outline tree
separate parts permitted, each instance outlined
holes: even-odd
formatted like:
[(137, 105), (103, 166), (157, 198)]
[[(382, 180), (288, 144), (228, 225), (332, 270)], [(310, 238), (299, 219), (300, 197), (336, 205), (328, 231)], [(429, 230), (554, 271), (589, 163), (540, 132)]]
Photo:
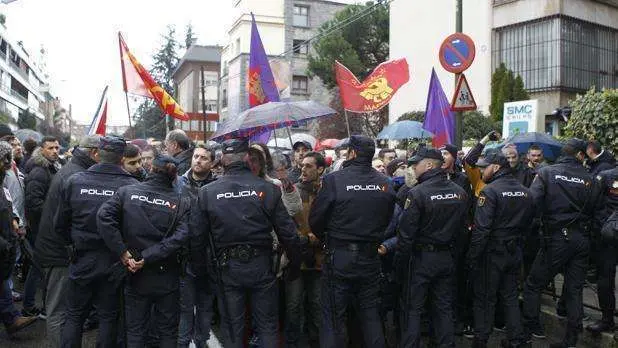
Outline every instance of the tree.
[(498, 121), (502, 121), (504, 104), (506, 102), (524, 100), (529, 99), (529, 95), (525, 89), (523, 81), (520, 75), (515, 76), (511, 70), (507, 69), (503, 62), (494, 72), (492, 76), (491, 87), (491, 97), (490, 114), (493, 120)]
[[(463, 114), (463, 139), (480, 139), (492, 130), (499, 130), (501, 126), (501, 122), (493, 122), (490, 117), (478, 111), (468, 111)], [(398, 121), (409, 120), (416, 121), (424, 123), (425, 111), (412, 111), (414, 112), (403, 113), (398, 119)]]
[[(312, 51), (309, 55), (307, 73), (310, 78), (319, 77), (327, 88), (331, 91), (337, 86), (333, 70), (335, 60), (341, 61), (360, 80), (364, 80), (378, 64), (388, 60), (389, 54), (389, 7), (381, 4), (369, 1), (364, 5), (349, 5), (335, 14), (334, 18), (324, 23), (318, 30), (320, 37), (312, 47)], [(388, 121), (388, 109), (384, 108), (380, 111), (369, 113), (348, 113), (349, 119), (360, 119), (360, 132), (375, 136)], [(334, 98), (339, 99), (339, 94), (334, 92)], [(345, 133), (345, 121), (342, 129)]]
[(401, 115), (397, 120), (398, 121), (408, 120), (420, 122), (422, 123), (424, 121), (425, 111), (411, 111), (413, 112), (408, 112)]
[[(163, 43), (159, 49), (153, 56), (153, 66), (149, 71), (156, 82), (171, 95), (174, 95), (173, 82), (172, 75), (179, 60), (177, 52), (179, 46), (175, 36), (175, 27), (169, 24), (166, 34), (162, 35)], [(163, 138), (165, 135), (165, 116), (156, 103), (150, 99), (146, 99), (137, 109), (133, 117), (135, 121), (135, 134), (141, 134), (147, 137)], [(170, 116), (170, 121), (168, 125), (168, 129), (172, 130), (174, 124)]]
[(193, 30), (193, 27), (191, 23), (188, 23), (186, 27), (185, 34), (184, 48), (187, 49), (197, 42), (197, 38)]
[(17, 124), (20, 129), (28, 129), (35, 130), (36, 128), (37, 123), (37, 119), (34, 113), (33, 113), (29, 110), (26, 109), (21, 111), (18, 116)]
[(572, 109), (570, 117), (564, 129), (565, 133), (568, 137), (576, 137), (588, 140), (598, 140), (603, 146), (611, 151), (615, 154), (618, 153), (618, 89), (607, 89), (599, 92), (593, 87), (584, 95), (578, 95), (577, 98), (569, 103)]

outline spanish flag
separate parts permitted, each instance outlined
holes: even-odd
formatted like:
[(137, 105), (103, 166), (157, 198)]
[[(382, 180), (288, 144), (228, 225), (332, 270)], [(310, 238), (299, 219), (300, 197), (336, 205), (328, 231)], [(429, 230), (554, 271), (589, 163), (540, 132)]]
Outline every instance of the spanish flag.
[(119, 42), (123, 83), (123, 87), (124, 91), (130, 93), (154, 99), (164, 113), (169, 115), (177, 119), (185, 121), (189, 120), (188, 116), (170, 95), (160, 86), (156, 83), (152, 77), (130, 52), (120, 32), (118, 34)]

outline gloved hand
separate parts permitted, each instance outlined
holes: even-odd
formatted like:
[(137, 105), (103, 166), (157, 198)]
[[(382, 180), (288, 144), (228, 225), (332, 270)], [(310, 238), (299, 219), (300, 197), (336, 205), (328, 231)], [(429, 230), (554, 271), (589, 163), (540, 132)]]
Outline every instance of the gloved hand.
[(278, 179), (281, 181), (282, 185), (283, 188), (286, 193), (290, 193), (294, 191), (295, 189), (295, 188), (292, 182), (287, 178), (280, 178), (282, 179)]
[(481, 139), (480, 144), (481, 142), (484, 146), (485, 145), (490, 141), (495, 141), (499, 140), (501, 135), (498, 132), (494, 131), (490, 131), (486, 136)]

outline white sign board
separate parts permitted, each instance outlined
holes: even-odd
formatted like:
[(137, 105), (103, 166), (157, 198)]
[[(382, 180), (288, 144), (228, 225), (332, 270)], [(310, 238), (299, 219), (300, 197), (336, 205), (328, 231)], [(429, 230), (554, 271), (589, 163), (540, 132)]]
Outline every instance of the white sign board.
[[(544, 132), (544, 117), (541, 120), (538, 114), (538, 100), (528, 100), (524, 101), (510, 102), (504, 104), (503, 123), (503, 130), (502, 132), (503, 138), (507, 138), (512, 135), (519, 133), (534, 132)], [(543, 127), (539, 127), (539, 123), (543, 125)]]

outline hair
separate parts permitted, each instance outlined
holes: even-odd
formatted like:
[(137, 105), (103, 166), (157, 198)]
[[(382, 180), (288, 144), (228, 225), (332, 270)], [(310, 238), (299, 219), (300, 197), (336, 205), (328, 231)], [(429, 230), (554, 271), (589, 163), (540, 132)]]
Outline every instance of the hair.
[(310, 157), (314, 159), (317, 167), (320, 168), (318, 167), (326, 168), (326, 162), (324, 156), (323, 157), (320, 153), (313, 151), (305, 154), (303, 158), (307, 158)]
[(120, 164), (122, 160), (123, 156), (124, 155), (116, 152), (115, 152), (102, 149), (99, 149), (99, 157), (100, 163), (115, 164)]
[(380, 151), (378, 153), (378, 157), (379, 159), (383, 159), (386, 153), (390, 153), (392, 152), (396, 153), (395, 149), (387, 148), (382, 148), (384, 149), (380, 149)]
[(247, 152), (241, 152), (239, 153), (222, 154), (221, 160), (221, 164), (225, 167), (228, 166), (233, 163), (238, 162), (242, 162), (247, 154)]
[(258, 165), (260, 168), (258, 175), (258, 176), (263, 177), (265, 176), (265, 160), (263, 155), (260, 150), (253, 148), (249, 148), (248, 153), (248, 161), (250, 165)]
[(510, 147), (503, 147), (501, 151), (503, 155), (504, 153), (505, 157), (509, 151), (514, 151), (517, 156), (519, 157), (519, 154), (516, 148)]
[(537, 150), (542, 152), (543, 151), (541, 147), (540, 146), (536, 144), (532, 144), (528, 149), (528, 153), (530, 153), (532, 151)]
[(567, 144), (563, 146), (561, 150), (561, 155), (574, 157), (582, 150), (577, 149), (574, 147), (568, 144)]
[(56, 137), (52, 136), (44, 136), (40, 142), (39, 146), (43, 147), (45, 143), (50, 142), (58, 142), (58, 139)]
[(175, 129), (171, 131), (166, 135), (166, 140), (168, 141), (172, 141), (176, 142), (181, 149), (184, 150), (188, 149), (191, 146), (191, 142), (189, 138), (183, 130), (177, 129)]
[(38, 145), (36, 141), (34, 139), (30, 138), (29, 138), (25, 140), (23, 144), (25, 152), (30, 153), (31, 153), (35, 150)]
[(177, 173), (177, 168), (175, 164), (171, 163), (166, 163), (165, 166), (158, 166), (154, 165), (154, 161), (151, 170), (152, 173), (156, 173), (165, 175), (170, 181), (172, 181), (176, 179)]
[(136, 157), (140, 154), (140, 148), (135, 145), (131, 144), (127, 144), (124, 151), (123, 157), (127, 158), (131, 158)]
[(272, 157), (273, 169), (283, 167), (287, 169), (291, 166), (291, 162), (290, 162), (288, 157), (285, 156), (282, 152), (278, 151), (273, 153), (271, 157)]
[(153, 153), (153, 158), (157, 156), (159, 153), (159, 152), (156, 147), (155, 147), (151, 145), (148, 145), (143, 148), (142, 152), (152, 151)]
[(596, 140), (592, 140), (590, 141), (589, 141), (587, 146), (592, 149), (592, 151), (596, 154), (600, 154), (602, 150), (602, 147), (600, 142)]
[(427, 161), (431, 163), (432, 163), (433, 167), (436, 168), (440, 168), (442, 166), (443, 162), (442, 160), (430, 158), (427, 158)]
[(265, 144), (261, 143), (255, 143), (251, 145), (251, 146), (255, 145), (261, 148), (263, 153), (263, 157), (264, 155), (265, 157), (266, 172), (270, 172), (274, 170), (274, 165), (273, 160), (268, 147)]
[(210, 161), (213, 162), (215, 161), (215, 149), (214, 149), (203, 144), (199, 144), (194, 148), (194, 152), (198, 149), (202, 149), (208, 152), (210, 156)]
[(6, 135), (2, 137), (1, 136), (0, 141), (2, 141), (9, 142), (14, 140), (15, 139), (17, 138), (13, 135)]

